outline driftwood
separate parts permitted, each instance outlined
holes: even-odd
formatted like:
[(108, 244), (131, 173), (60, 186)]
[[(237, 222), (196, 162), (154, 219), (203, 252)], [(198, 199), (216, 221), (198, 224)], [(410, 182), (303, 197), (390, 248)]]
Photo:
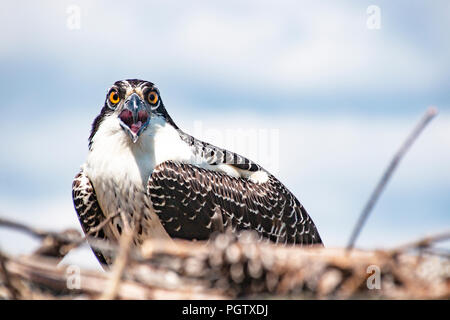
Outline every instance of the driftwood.
[[(26, 233), (41, 240), (42, 246), (30, 255), (19, 257), (0, 252), (0, 299), (224, 299), (241, 298), (344, 299), (450, 299), (450, 252), (435, 247), (436, 242), (450, 240), (450, 231), (422, 239), (387, 250), (359, 250), (352, 248), (364, 223), (400, 160), (423, 129), (436, 114), (436, 109), (430, 108), (394, 157), (363, 210), (352, 234), (347, 248), (336, 248), (285, 246), (259, 241), (253, 232), (244, 232), (238, 236), (230, 234), (217, 234), (207, 242), (193, 242), (178, 240), (164, 242), (149, 240), (139, 248), (132, 247), (133, 229), (126, 226), (118, 245), (90, 237), (97, 229), (83, 237), (77, 230), (50, 232), (5, 219), (0, 218), (0, 226)], [(71, 250), (86, 243), (87, 239), (92, 247), (110, 251), (117, 257), (110, 270), (104, 272), (83, 270), (75, 266), (60, 266), (60, 260)]]

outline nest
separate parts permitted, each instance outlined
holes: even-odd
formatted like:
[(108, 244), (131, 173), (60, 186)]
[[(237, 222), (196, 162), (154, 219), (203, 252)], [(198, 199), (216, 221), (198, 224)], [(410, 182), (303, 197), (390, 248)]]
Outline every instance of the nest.
[(315, 247), (282, 246), (267, 242), (262, 242), (251, 232), (244, 232), (238, 236), (230, 234), (219, 234), (206, 242), (197, 242), (178, 240), (167, 242), (148, 240), (139, 249), (124, 245), (123, 240), (117, 247), (107, 243), (98, 242), (93, 245), (107, 247), (118, 256), (109, 270), (103, 271), (84, 270), (74, 266), (60, 265), (60, 260), (68, 251), (83, 243), (84, 238), (74, 231), (59, 233), (47, 233), (25, 228), (44, 240), (42, 246), (32, 254), (18, 257), (1, 254), (0, 283), (0, 297), (6, 299), (234, 299), (277, 299), (281, 298), (298, 299), (450, 299), (450, 255), (432, 249), (435, 243), (448, 238), (450, 234), (442, 234), (389, 250), (364, 250)]

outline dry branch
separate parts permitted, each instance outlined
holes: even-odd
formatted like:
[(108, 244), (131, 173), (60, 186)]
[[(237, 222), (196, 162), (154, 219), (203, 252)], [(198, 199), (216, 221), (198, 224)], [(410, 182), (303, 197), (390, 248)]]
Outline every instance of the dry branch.
[(430, 107), (410, 134), (396, 153), (389, 164), (375, 188), (361, 213), (350, 238), (347, 248), (349, 250), (353, 248), (357, 238), (365, 222), (392, 175), (399, 163), (411, 146), (428, 124), (437, 114), (437, 109), (433, 107)]
[[(123, 212), (121, 216), (124, 226), (124, 231), (120, 240), (119, 253), (113, 266), (113, 268), (110, 281), (106, 290), (105, 290), (100, 298), (106, 300), (114, 299), (117, 295), (124, 271), (127, 265), (129, 260), (129, 256), (133, 241), (135, 235), (138, 228), (131, 228), (127, 222), (127, 220)], [(134, 225), (135, 227), (139, 221), (139, 220), (135, 214)]]

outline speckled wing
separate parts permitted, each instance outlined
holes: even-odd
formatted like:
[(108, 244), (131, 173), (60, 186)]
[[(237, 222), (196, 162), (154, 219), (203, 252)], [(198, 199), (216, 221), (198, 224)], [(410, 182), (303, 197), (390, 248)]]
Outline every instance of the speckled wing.
[[(85, 234), (89, 233), (94, 228), (98, 226), (105, 218), (105, 217), (100, 207), (93, 187), (88, 177), (81, 170), (73, 180), (72, 189), (72, 195), (75, 209), (82, 228)], [(108, 265), (112, 262), (111, 257), (94, 248), (92, 248), (95, 255), (102, 265)], [(104, 232), (104, 227), (92, 235), (92, 237), (107, 240)]]
[(252, 172), (262, 170), (262, 167), (250, 160), (238, 154), (202, 141), (195, 138), (188, 134), (187, 134), (180, 130), (178, 130), (181, 138), (185, 143), (189, 145), (193, 153), (206, 161), (210, 165), (224, 164), (228, 164), (236, 168)]
[(256, 231), (261, 238), (266, 238), (277, 243), (310, 245), (323, 243), (313, 222), (301, 204), (276, 178), (271, 175), (266, 183), (255, 183), (247, 179), (232, 177), (224, 173), (208, 170), (192, 165), (170, 161), (166, 161), (155, 168), (148, 182), (148, 193), (151, 199), (155, 211), (169, 235), (176, 238), (206, 240), (215, 232), (223, 232), (228, 229), (234, 232), (248, 229)]

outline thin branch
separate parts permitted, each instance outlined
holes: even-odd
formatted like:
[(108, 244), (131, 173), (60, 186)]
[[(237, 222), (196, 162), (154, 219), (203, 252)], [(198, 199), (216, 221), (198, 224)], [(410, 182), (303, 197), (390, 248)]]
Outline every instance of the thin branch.
[(361, 213), (359, 218), (355, 226), (347, 246), (347, 250), (351, 250), (353, 248), (357, 238), (364, 224), (377, 201), (379, 197), (385, 188), (390, 178), (398, 165), (400, 161), (423, 130), (427, 125), (437, 114), (437, 109), (433, 107), (430, 107), (400, 148), (394, 156), (370, 197)]
[[(118, 213), (109, 216), (98, 225), (95, 227), (89, 230), (83, 237), (67, 246), (62, 254), (64, 256), (69, 253), (69, 251), (74, 249), (78, 247), (86, 241), (90, 242), (92, 238), (91, 236), (103, 229), (104, 226), (108, 224), (111, 220), (118, 216)], [(98, 238), (93, 237), (97, 240)]]
[[(62, 242), (71, 243), (78, 245), (85, 243), (85, 239), (89, 241), (89, 245), (93, 248), (98, 249), (103, 251), (114, 252), (118, 250), (118, 246), (104, 240), (89, 236), (81, 237), (79, 234), (75, 235), (71, 233), (59, 232), (55, 232), (43, 230), (36, 228), (30, 227), (25, 224), (0, 217), (0, 226), (23, 232), (33, 237), (43, 240), (46, 238), (50, 237)], [(139, 256), (136, 251), (135, 255)]]
[(422, 250), (423, 253), (436, 256), (447, 259), (450, 259), (450, 250), (441, 248), (426, 248)]
[(13, 286), (11, 276), (5, 264), (6, 259), (2, 252), (0, 252), (0, 270), (3, 275), (4, 281), (6, 287), (9, 291), (11, 295), (11, 298), (15, 300), (19, 298), (20, 294), (18, 290)]
[(415, 249), (423, 249), (431, 247), (434, 243), (450, 240), (450, 231), (446, 231), (446, 232), (439, 233), (434, 235), (425, 237), (399, 246), (391, 250), (393, 252), (404, 252), (408, 250)]
[(111, 278), (107, 288), (103, 293), (99, 299), (108, 300), (115, 299), (117, 296), (124, 271), (129, 261), (130, 255), (130, 251), (133, 244), (133, 240), (136, 235), (138, 228), (138, 223), (140, 222), (141, 214), (135, 214), (134, 216), (133, 227), (131, 227), (123, 211), (120, 211), (124, 229), (123, 233), (120, 239), (120, 244), (119, 253), (114, 263), (111, 275)]
[(106, 224), (110, 222), (110, 220), (111, 220), (119, 215), (118, 213), (114, 214), (109, 216), (98, 225), (95, 227), (89, 230), (89, 232), (85, 234), (85, 235), (81, 240), (81, 241), (85, 241), (90, 236), (101, 230)]
[[(26, 233), (32, 236), (36, 237), (40, 239), (44, 239), (45, 237), (52, 236), (60, 240), (69, 240), (69, 236), (65, 235), (64, 236), (59, 233), (41, 230), (37, 228), (30, 227), (22, 223), (17, 222), (4, 218), (0, 217), (0, 226), (2, 226), (18, 230)], [(74, 240), (70, 236), (70, 240)]]
[[(23, 232), (33, 237), (43, 240), (49, 237), (59, 241), (64, 242), (68, 245), (71, 244), (78, 246), (82, 244), (86, 245), (85, 239), (89, 242), (88, 244), (91, 248), (96, 249), (110, 253), (115, 253), (119, 251), (119, 245), (110, 242), (106, 240), (100, 239), (89, 235), (89, 233), (83, 237), (69, 232), (53, 232), (31, 227), (23, 223), (0, 217), (0, 227), (4, 227)], [(140, 251), (133, 248), (131, 248), (129, 253), (133, 260), (140, 262), (144, 260)], [(111, 218), (115, 217), (117, 215), (113, 215)]]

